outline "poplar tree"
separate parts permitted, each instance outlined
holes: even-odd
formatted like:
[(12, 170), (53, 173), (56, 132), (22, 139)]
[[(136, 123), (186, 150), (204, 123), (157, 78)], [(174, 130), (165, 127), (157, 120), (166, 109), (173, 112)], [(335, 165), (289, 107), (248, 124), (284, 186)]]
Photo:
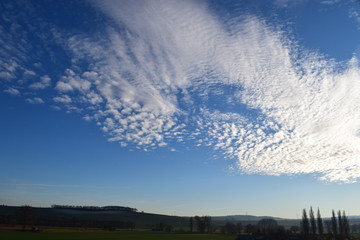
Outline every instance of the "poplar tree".
[(334, 210), (332, 210), (332, 216), (331, 220), (332, 232), (335, 237), (336, 238), (338, 234), (337, 227), (337, 221), (336, 216)]
[(338, 224), (339, 236), (341, 237), (345, 236), (344, 235), (343, 220), (341, 215), (341, 211), (339, 209), (338, 214)]
[(324, 232), (323, 221), (321, 217), (320, 211), (318, 207), (317, 216), (317, 226), (319, 235), (322, 236)]
[(347, 217), (345, 213), (345, 211), (343, 211), (342, 219), (343, 221), (343, 232), (345, 237), (350, 237), (350, 225)]
[(314, 214), (312, 207), (310, 207), (309, 218), (310, 216), (310, 225), (311, 233), (312, 235), (316, 235), (316, 222)]
[(302, 234), (305, 238), (306, 239), (308, 238), (310, 230), (309, 222), (309, 218), (308, 220), (307, 214), (305, 209), (303, 209), (303, 212), (301, 224), (301, 230)]

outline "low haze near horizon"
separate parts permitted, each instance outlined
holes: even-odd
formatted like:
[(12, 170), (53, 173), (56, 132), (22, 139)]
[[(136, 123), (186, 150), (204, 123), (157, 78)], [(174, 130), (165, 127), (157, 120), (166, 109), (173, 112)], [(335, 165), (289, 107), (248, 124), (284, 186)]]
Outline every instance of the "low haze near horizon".
[(0, 1), (0, 151), (0, 204), (44, 206), (55, 204), (88, 205), (118, 205), (134, 207), (141, 211), (183, 216), (202, 215), (214, 216), (244, 214), (293, 218), (301, 217), (302, 208), (320, 208), (323, 216), (330, 216), (332, 209), (346, 211), (348, 215), (359, 215), (360, 139), (360, 1), (325, 0), (227, 1), (163, 1), (159, 0), (119, 1), (112, 0), (92, 1), (6, 1)]

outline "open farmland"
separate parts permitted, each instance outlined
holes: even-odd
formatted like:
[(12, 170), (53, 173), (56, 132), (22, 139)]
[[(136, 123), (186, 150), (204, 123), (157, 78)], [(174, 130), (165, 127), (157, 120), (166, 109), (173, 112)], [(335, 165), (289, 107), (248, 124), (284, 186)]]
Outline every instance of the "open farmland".
[(146, 231), (117, 231), (113, 232), (103, 231), (83, 230), (81, 231), (58, 229), (49, 229), (42, 232), (24, 232), (12, 231), (6, 230), (0, 231), (0, 239), (3, 240), (70, 240), (129, 240), (168, 240), (166, 239), (176, 240), (233, 240), (235, 236), (229, 236), (218, 234), (209, 234), (169, 233)]

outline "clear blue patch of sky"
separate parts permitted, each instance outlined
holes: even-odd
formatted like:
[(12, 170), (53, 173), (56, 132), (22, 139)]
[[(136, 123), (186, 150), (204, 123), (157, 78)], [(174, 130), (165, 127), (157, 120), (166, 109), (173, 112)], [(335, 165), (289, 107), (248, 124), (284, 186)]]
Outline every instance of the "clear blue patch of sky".
[[(31, 183), (66, 184), (70, 183), (77, 184), (112, 184), (109, 178), (120, 176), (124, 181), (124, 185), (128, 185), (127, 179), (133, 183), (142, 182), (146, 179), (157, 182), (167, 178), (183, 178), (183, 176), (207, 176), (202, 165), (211, 160), (211, 153), (204, 151), (172, 152), (165, 148), (150, 152), (138, 151), (131, 151), (120, 147), (117, 142), (109, 142), (98, 127), (92, 122), (87, 122), (81, 119), (76, 113), (68, 114), (50, 108), (46, 105), (33, 105), (26, 103), (21, 98), (0, 94), (1, 109), (0, 130), (1, 134), (0, 143), (3, 160), (2, 177), (11, 179), (15, 176), (19, 177), (18, 181), (34, 181)], [(122, 181), (115, 181), (112, 183), (122, 185)]]
[(359, 9), (359, 3), (355, 1), (342, 1), (332, 4), (323, 4), (322, 1), (288, 1), (285, 6), (278, 4), (274, 1), (211, 1), (211, 9), (220, 16), (225, 22), (231, 20), (234, 16), (238, 16), (239, 13), (255, 16), (265, 21), (270, 27), (274, 27), (280, 29), (291, 39), (296, 39), (300, 46), (331, 58), (334, 58), (339, 61), (346, 61), (353, 57), (359, 47), (360, 32), (358, 23), (356, 18), (350, 16), (351, 9)]
[(295, 34), (297, 40), (301, 46), (309, 50), (315, 51), (328, 57), (333, 58), (339, 61), (346, 61), (352, 58), (356, 50), (359, 46), (360, 32), (357, 26), (356, 19), (350, 17), (350, 8), (352, 3), (344, 1), (331, 5), (321, 4), (321, 1), (306, 1), (306, 3), (287, 8), (282, 10), (286, 18), (282, 19), (287, 20), (292, 28), (292, 34)]

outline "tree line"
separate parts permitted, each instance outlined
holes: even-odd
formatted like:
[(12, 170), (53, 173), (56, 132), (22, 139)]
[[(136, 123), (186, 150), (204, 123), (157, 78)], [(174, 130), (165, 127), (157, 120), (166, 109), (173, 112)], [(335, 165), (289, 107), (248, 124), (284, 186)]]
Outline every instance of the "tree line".
[(196, 216), (194, 217), (190, 217), (189, 222), (189, 226), (190, 232), (193, 232), (194, 229), (194, 225), (196, 225), (197, 229), (198, 232), (203, 233), (211, 233), (212, 231), (212, 221), (210, 216), (205, 216), (199, 217), (201, 216)]
[[(300, 224), (301, 230), (301, 235), (302, 239), (310, 240), (317, 239), (328, 239), (343, 240), (351, 238), (350, 229), (350, 224), (344, 210), (342, 213), (339, 209), (336, 216), (334, 209), (332, 212), (332, 216), (330, 220), (323, 221), (319, 209), (317, 210), (317, 214), (316, 219), (312, 207), (310, 207), (309, 214), (309, 218), (305, 209), (303, 209), (302, 219)], [(326, 227), (326, 232), (324, 231)]]
[(106, 219), (88, 218), (73, 216), (74, 215), (69, 216), (60, 214), (61, 215), (53, 214), (39, 214), (38, 210), (41, 212), (41, 209), (34, 208), (28, 205), (23, 205), (11, 214), (4, 214), (0, 216), (0, 224), (21, 225), (21, 229), (24, 231), (33, 231), (39, 229), (35, 226), (50, 226), (65, 227), (88, 228), (97, 228), (106, 230), (125, 229), (133, 230), (136, 226), (135, 222), (128, 220)]
[(196, 226), (196, 232), (201, 233), (211, 233), (216, 232), (228, 235), (235, 235), (233, 236), (244, 234), (250, 235), (254, 237), (266, 236), (267, 237), (262, 239), (274, 239), (278, 240), (287, 239), (292, 234), (291, 230), (287, 230), (282, 226), (278, 225), (277, 221), (271, 218), (266, 218), (262, 219), (256, 223), (243, 225), (241, 222), (227, 222), (221, 226), (214, 226), (210, 216), (206, 216), (198, 217), (200, 216), (189, 217), (189, 226), (190, 232), (193, 232)]
[(222, 226), (217, 229), (211, 225), (211, 217), (206, 216), (200, 217), (196, 216), (189, 219), (189, 228), (191, 233), (195, 227), (198, 233), (208, 233), (220, 230), (221, 233), (229, 235), (236, 235), (249, 234), (255, 238), (283, 240), (292, 239), (315, 240), (342, 240), (351, 239), (351, 229), (353, 232), (360, 231), (360, 224), (351, 226), (345, 212), (339, 210), (336, 215), (334, 209), (332, 212), (332, 217), (328, 220), (323, 220), (321, 216), (320, 209), (317, 209), (317, 213), (315, 214), (311, 206), (308, 213), (304, 208), (302, 218), (300, 222), (300, 229), (297, 225), (286, 229), (284, 226), (278, 225), (277, 221), (271, 218), (266, 218), (262, 219), (255, 224), (248, 224), (244, 225), (240, 222), (227, 222)]
[(123, 211), (136, 212), (139, 211), (135, 208), (126, 207), (122, 206), (101, 206), (103, 207), (95, 206), (82, 206), (64, 205), (52, 205), (51, 208), (60, 209), (67, 209), (76, 210), (95, 211)]
[[(221, 226), (218, 221), (213, 222), (211, 216), (197, 216), (188, 218), (188, 228), (175, 229), (170, 222), (166, 223), (160, 223), (151, 225), (151, 230), (171, 232), (176, 231), (182, 232), (213, 233), (221, 233), (229, 235), (250, 235), (254, 238), (281, 240), (293, 239), (316, 240), (345, 240), (351, 238), (350, 229), (354, 232), (360, 232), (360, 224), (355, 224), (351, 226), (347, 217), (345, 211), (332, 211), (332, 217), (325, 220), (322, 219), (319, 207), (316, 214), (311, 206), (309, 210), (303, 209), (302, 219), (300, 221), (300, 229), (299, 225), (286, 228), (278, 224), (277, 221), (271, 218), (264, 218), (257, 222), (251, 222), (247, 224), (244, 222), (223, 222)], [(0, 215), (0, 224), (21, 224), (23, 230), (30, 231), (35, 226), (54, 226), (73, 227), (96, 228), (102, 228), (107, 230), (126, 229), (133, 229), (136, 227), (134, 222), (125, 220), (115, 219), (88, 218), (75, 215), (67, 216), (67, 214), (58, 214), (58, 211), (53, 211), (57, 214), (44, 214), (42, 208), (36, 209), (26, 205), (17, 208), (17, 214), (4, 214)], [(75, 207), (67, 208), (67, 205), (59, 205), (61, 209), (76, 209)], [(96, 207), (96, 209), (113, 209), (113, 205), (108, 207)], [(114, 206), (116, 209), (124, 207)], [(86, 206), (80, 209), (86, 209)]]

